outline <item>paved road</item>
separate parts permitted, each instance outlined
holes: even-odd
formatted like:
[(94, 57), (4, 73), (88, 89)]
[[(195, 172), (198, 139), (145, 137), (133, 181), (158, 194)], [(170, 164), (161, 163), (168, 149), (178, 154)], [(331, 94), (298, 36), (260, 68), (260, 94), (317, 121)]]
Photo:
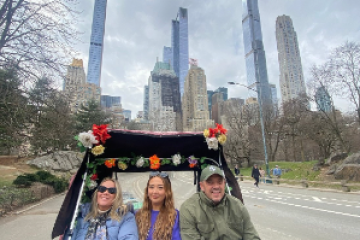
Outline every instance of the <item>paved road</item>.
[[(246, 206), (250, 213), (252, 220), (262, 239), (269, 240), (338, 240), (360, 240), (360, 194), (324, 192), (306, 189), (288, 188), (269, 185), (261, 185), (260, 189), (256, 188), (250, 182), (240, 182)], [(60, 195), (32, 209), (13, 217), (0, 218), (1, 240), (21, 240), (25, 239), (34, 240), (50, 239), (50, 234), (56, 217), (64, 196)], [(192, 173), (177, 172), (171, 177), (175, 198), (176, 207), (179, 208), (184, 201), (195, 192)], [(124, 191), (130, 192), (139, 199), (143, 199), (143, 192), (149, 176), (145, 173), (132, 173), (119, 175), (119, 179)]]

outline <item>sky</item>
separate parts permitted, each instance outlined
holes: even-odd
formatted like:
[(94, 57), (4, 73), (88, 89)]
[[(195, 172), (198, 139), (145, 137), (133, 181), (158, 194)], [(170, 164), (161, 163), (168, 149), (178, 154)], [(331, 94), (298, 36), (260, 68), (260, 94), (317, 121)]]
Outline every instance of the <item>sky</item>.
[[(171, 46), (171, 20), (176, 18), (179, 7), (188, 8), (189, 28), (189, 57), (198, 59), (198, 65), (204, 69), (207, 79), (207, 90), (214, 90), (220, 87), (229, 87), (229, 98), (246, 98), (250, 95), (245, 87), (228, 85), (229, 81), (247, 84), (243, 45), (242, 20), (242, 0), (236, 0), (129, 0), (108, 0), (105, 30), (101, 85), (103, 95), (121, 96), (123, 108), (131, 110), (133, 119), (143, 108), (143, 97), (144, 89), (157, 58), (162, 61), (162, 50), (164, 46)], [(269, 82), (278, 85), (278, 98), (282, 99), (279, 89), (279, 69), (275, 30), (276, 17), (283, 15), (289, 15), (294, 23), (294, 28), (297, 33), (305, 81), (311, 80), (311, 67), (315, 64), (323, 64), (332, 50), (348, 41), (354, 41), (360, 43), (360, 0), (258, 0), (259, 4), (263, 41), (266, 55)], [(87, 68), (94, 0), (78, 0), (79, 4), (76, 9), (80, 11), (80, 20), (77, 24), (78, 30), (82, 32), (80, 36), (80, 41), (74, 48), (77, 53), (76, 58), (84, 59), (84, 68), (87, 73)], [(335, 105), (342, 110), (350, 111), (352, 107), (343, 99), (335, 99)]]

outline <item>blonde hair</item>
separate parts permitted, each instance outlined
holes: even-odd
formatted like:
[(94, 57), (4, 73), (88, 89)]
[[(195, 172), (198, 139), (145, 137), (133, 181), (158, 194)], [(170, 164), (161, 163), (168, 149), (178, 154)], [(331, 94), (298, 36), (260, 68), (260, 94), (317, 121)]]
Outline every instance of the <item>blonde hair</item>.
[[(165, 191), (165, 199), (155, 223), (154, 224), (155, 229), (153, 233), (153, 239), (171, 240), (173, 227), (175, 223), (177, 213), (175, 209), (173, 196), (171, 187), (171, 183), (168, 177), (164, 178), (159, 176), (155, 176), (163, 180)], [(148, 181), (147, 186), (144, 192), (144, 197), (143, 206), (136, 214), (136, 220), (138, 228), (139, 236), (139, 240), (146, 240), (149, 230), (151, 226), (151, 216), (152, 204), (148, 196), (148, 188), (150, 180), (155, 177), (151, 177)]]
[[(121, 187), (118, 181), (114, 180), (109, 177), (107, 177), (103, 179), (99, 185), (99, 186), (103, 183), (107, 181), (111, 181), (115, 184), (116, 192), (116, 193), (113, 204), (108, 216), (113, 220), (120, 221), (121, 219), (127, 212), (128, 211), (126, 205), (123, 205), (123, 200)], [(86, 221), (99, 215), (99, 212), (97, 200), (98, 189), (96, 189), (94, 193), (93, 193), (90, 210), (86, 217), (85, 218)]]

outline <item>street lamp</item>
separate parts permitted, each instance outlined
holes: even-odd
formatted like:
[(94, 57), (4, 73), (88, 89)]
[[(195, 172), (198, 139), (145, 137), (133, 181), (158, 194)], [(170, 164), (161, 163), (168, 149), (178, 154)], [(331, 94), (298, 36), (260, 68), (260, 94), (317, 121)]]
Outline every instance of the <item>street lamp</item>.
[[(266, 144), (265, 131), (264, 126), (263, 115), (261, 97), (261, 87), (258, 88), (258, 90), (256, 90), (247, 86), (246, 85), (234, 82), (228, 82), (229, 85), (239, 85), (247, 88), (251, 90), (256, 92), (258, 97), (259, 107), (260, 119), (262, 135), (264, 151), (265, 160), (267, 177), (270, 178), (270, 171), (268, 161), (267, 149)], [(255, 82), (255, 84), (259, 84), (259, 82)]]

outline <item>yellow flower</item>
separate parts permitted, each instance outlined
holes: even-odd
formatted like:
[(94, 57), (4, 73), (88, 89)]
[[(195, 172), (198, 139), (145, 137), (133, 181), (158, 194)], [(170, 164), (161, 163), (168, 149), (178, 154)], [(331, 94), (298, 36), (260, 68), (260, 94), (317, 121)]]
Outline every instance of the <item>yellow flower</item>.
[(227, 137), (226, 139), (226, 135), (222, 134), (218, 137), (218, 142), (222, 145), (224, 145), (226, 141)]
[(126, 170), (128, 167), (126, 163), (119, 161), (118, 164), (118, 168), (122, 170)]
[(93, 155), (97, 156), (103, 154), (105, 149), (106, 148), (101, 145), (99, 145), (97, 146), (93, 148), (92, 147), (91, 153), (92, 151)]
[(208, 129), (205, 129), (203, 133), (204, 137), (207, 138), (208, 138), (210, 134)]

